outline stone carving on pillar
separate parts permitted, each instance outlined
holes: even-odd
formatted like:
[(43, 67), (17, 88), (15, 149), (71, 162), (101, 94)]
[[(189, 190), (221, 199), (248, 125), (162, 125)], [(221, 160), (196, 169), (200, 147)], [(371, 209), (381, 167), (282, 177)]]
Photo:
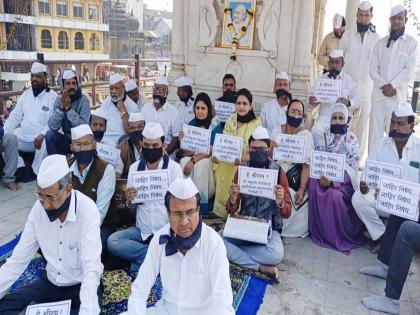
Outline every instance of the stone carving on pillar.
[(215, 0), (201, 0), (200, 5), (199, 42), (198, 46), (199, 52), (204, 53), (205, 51), (205, 47), (210, 46), (215, 39), (220, 21), (217, 15), (217, 13)]
[[(263, 3), (263, 7), (257, 23), (258, 36), (261, 44), (261, 49), (268, 51), (269, 58), (274, 59), (277, 57), (277, 53), (278, 47), (277, 39), (279, 20), (279, 15), (277, 1), (279, 0), (265, 0)], [(268, 61), (273, 65), (275, 65), (275, 61), (272, 62)]]

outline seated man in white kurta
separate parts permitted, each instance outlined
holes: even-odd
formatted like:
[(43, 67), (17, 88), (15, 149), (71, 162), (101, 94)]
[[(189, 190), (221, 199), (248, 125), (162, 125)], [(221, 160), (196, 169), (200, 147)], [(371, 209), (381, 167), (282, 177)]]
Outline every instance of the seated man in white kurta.
[[(220, 236), (203, 222), (199, 212), (200, 196), (198, 190), (190, 178), (178, 178), (170, 186), (165, 198), (165, 203), (168, 213), (169, 223), (157, 232), (150, 243), (146, 257), (132, 286), (132, 291), (128, 301), (128, 315), (152, 314), (213, 315), (226, 315), (235, 314), (232, 304), (233, 300), (229, 272), (229, 265), (226, 255), (226, 249)], [(146, 309), (148, 295), (159, 273), (161, 278), (163, 289), (162, 297), (153, 308)]]

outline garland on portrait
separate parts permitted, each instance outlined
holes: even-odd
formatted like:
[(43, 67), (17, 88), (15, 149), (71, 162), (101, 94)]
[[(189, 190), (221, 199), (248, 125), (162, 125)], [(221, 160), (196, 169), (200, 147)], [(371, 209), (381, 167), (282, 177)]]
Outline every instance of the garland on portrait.
[(247, 15), (245, 21), (245, 25), (240, 28), (239, 33), (237, 33), (234, 27), (232, 20), (232, 9), (230, 8), (225, 8), (224, 13), (225, 13), (227, 22), (228, 22), (227, 26), (230, 33), (232, 37), (232, 49), (230, 57), (230, 59), (235, 60), (236, 60), (236, 51), (239, 47), (239, 40), (245, 36), (249, 26), (251, 24), (252, 20), (254, 17), (254, 10), (250, 9), (246, 10)]

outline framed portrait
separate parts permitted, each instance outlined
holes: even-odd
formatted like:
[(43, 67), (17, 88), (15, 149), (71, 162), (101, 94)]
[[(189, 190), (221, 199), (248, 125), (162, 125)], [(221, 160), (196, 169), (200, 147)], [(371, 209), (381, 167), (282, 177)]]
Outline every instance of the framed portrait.
[(222, 39), (222, 47), (234, 47), (244, 49), (252, 49), (253, 45), (255, 22), (256, 4), (256, 0), (225, 0)]

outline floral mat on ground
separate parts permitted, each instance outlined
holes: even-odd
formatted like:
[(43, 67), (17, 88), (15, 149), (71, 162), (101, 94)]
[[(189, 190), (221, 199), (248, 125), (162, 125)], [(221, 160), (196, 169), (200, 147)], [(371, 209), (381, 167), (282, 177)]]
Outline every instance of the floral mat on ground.
[[(273, 283), (270, 279), (260, 273), (231, 264), (230, 267), (230, 275), (234, 300), (233, 305), (237, 314), (244, 315), (252, 315), (256, 314), (263, 300), (267, 284)], [(125, 269), (120, 269), (111, 271), (105, 271), (103, 275), (104, 290), (103, 301), (103, 306), (104, 314), (118, 314), (126, 310), (127, 304), (127, 300), (131, 290), (131, 284), (137, 274)], [(13, 285), (11, 291), (15, 290), (38, 279), (42, 270), (45, 269), (46, 262), (38, 253), (32, 260), (26, 270), (21, 276)], [(159, 277), (151, 290), (148, 301), (148, 306), (153, 306), (161, 297), (162, 291), (162, 287)], [(10, 255), (18, 240), (18, 236), (16, 239), (0, 247), (0, 267)]]

